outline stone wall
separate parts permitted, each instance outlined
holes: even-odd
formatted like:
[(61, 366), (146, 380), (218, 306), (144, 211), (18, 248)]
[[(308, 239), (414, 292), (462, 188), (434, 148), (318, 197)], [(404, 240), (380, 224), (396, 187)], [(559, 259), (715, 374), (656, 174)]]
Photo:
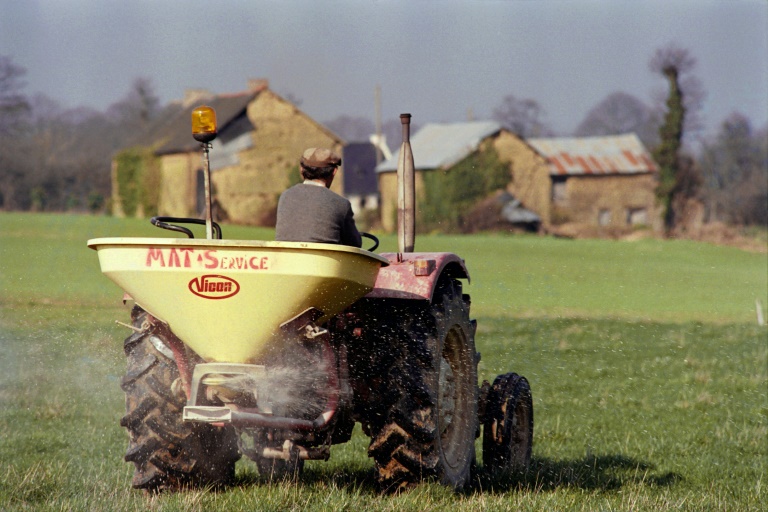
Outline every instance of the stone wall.
[(494, 141), (494, 146), (501, 160), (509, 163), (511, 178), (507, 190), (521, 202), (525, 208), (534, 212), (540, 217), (543, 225), (548, 225), (551, 221), (551, 182), (547, 163), (535, 150), (518, 137), (503, 130)]
[(196, 216), (196, 171), (203, 168), (203, 160), (202, 153), (183, 153), (162, 156), (160, 164), (160, 189), (158, 210), (161, 216), (192, 217)]
[(657, 178), (652, 174), (626, 175), (596, 175), (572, 176), (565, 181), (565, 193), (562, 201), (555, 206), (565, 211), (568, 222), (595, 226), (628, 227), (635, 225), (654, 226), (657, 214), (655, 191)]

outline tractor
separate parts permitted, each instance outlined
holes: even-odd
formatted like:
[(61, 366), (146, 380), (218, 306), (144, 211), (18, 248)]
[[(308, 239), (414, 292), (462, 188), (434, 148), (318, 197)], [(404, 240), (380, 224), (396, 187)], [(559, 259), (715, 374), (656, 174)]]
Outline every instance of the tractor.
[[(223, 240), (221, 228), (212, 218), (208, 152), (217, 131), (214, 111), (203, 105), (192, 113), (192, 134), (201, 144), (205, 161), (206, 219), (154, 217), (151, 224), (185, 235), (180, 238), (96, 238), (87, 242), (97, 253), (101, 269), (133, 302), (129, 335), (123, 344), (128, 367), (121, 383), (127, 409), (120, 422), (130, 436), (125, 460), (135, 465), (132, 487), (154, 492), (197, 486), (227, 485), (235, 476), (235, 462), (245, 455), (267, 479), (299, 478), (306, 460), (329, 460), (331, 445), (350, 441), (356, 422), (370, 439), (367, 455), (373, 459), (377, 482), (383, 491), (399, 491), (430, 478), (458, 490), (468, 485), (476, 463), (475, 440), (482, 434), (482, 461), (487, 473), (524, 471), (530, 462), (533, 436), (533, 404), (528, 380), (512, 372), (478, 385), (477, 369), (480, 356), (475, 347), (476, 322), (470, 318), (470, 296), (462, 290), (470, 275), (463, 259), (451, 252), (415, 253), (414, 163), (410, 143), (410, 114), (401, 115), (403, 138), (398, 161), (398, 252), (377, 254), (378, 239), (369, 233), (370, 249), (319, 243)], [(206, 239), (195, 238), (191, 226), (205, 224)]]

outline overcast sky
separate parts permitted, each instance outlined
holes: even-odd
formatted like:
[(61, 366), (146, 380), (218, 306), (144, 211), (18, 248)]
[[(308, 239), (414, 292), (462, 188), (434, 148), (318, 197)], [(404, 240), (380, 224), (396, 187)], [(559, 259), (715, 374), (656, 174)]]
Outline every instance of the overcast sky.
[(101, 110), (125, 96), (136, 78), (149, 77), (163, 103), (182, 97), (186, 88), (205, 88), (217, 93), (244, 91), (248, 78), (267, 78), (273, 91), (299, 99), (303, 110), (321, 122), (345, 115), (374, 118), (374, 89), (380, 83), (385, 120), (410, 111), (415, 123), (464, 121), (470, 109), (476, 119), (488, 119), (506, 95), (537, 100), (546, 112), (545, 120), (559, 135), (570, 135), (589, 110), (613, 91), (628, 92), (649, 105), (667, 89), (664, 81), (649, 70), (648, 63), (655, 50), (671, 42), (690, 51), (698, 62), (695, 71), (707, 94), (702, 114), (708, 130), (713, 133), (727, 115), (737, 110), (751, 119), (755, 128), (768, 124), (768, 3), (764, 0), (530, 0), (420, 1), (394, 0), (323, 1), (319, 0), (0, 0), (0, 52), (27, 70), (25, 94), (43, 93), (67, 107), (88, 106)]

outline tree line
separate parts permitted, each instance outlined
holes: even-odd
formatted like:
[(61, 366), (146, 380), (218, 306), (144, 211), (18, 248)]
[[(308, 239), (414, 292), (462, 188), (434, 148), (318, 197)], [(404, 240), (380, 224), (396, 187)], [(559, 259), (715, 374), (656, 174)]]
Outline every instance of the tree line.
[[(746, 115), (736, 112), (722, 122), (715, 137), (702, 138), (700, 113), (705, 94), (694, 72), (696, 61), (687, 50), (669, 45), (656, 51), (650, 60), (650, 71), (664, 78), (668, 90), (651, 106), (621, 90), (609, 95), (589, 110), (572, 136), (599, 136), (634, 132), (651, 151), (660, 169), (658, 197), (665, 210), (666, 227), (672, 230), (692, 200), (704, 205), (706, 220), (745, 225), (768, 225), (768, 125), (757, 130)], [(14, 63), (11, 57), (0, 55), (0, 132), (6, 145), (0, 155), (0, 210), (110, 212), (111, 161), (118, 151), (127, 147), (152, 123), (179, 106), (175, 104), (161, 105), (149, 78), (136, 78), (127, 94), (102, 112), (88, 108), (62, 109), (55, 100), (41, 95), (30, 97), (25, 94), (24, 68)], [(555, 136), (546, 121), (546, 112), (536, 100), (508, 95), (493, 109), (492, 118), (522, 138)], [(324, 124), (348, 142), (366, 140), (375, 130), (375, 124), (365, 117), (340, 116)], [(395, 150), (400, 132), (399, 119), (384, 124), (382, 130)], [(693, 141), (698, 150), (691, 151)]]
[(162, 115), (163, 109), (148, 79), (137, 79), (126, 97), (116, 102), (103, 112), (87, 108), (64, 109), (54, 100), (42, 95), (29, 97), (23, 93), (25, 70), (6, 56), (0, 56), (0, 133), (6, 145), (0, 155), (0, 210), (101, 212), (108, 211), (111, 192), (110, 168), (113, 155), (138, 137), (149, 124)]

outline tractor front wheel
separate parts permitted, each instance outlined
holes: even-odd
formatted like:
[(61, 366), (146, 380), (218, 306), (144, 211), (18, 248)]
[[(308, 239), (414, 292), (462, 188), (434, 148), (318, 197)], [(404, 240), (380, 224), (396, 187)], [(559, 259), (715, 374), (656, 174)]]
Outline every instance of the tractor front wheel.
[(127, 371), (122, 381), (122, 387), (126, 396), (126, 413), (119, 423), (127, 429), (130, 438), (125, 460), (136, 465), (131, 486), (149, 491), (176, 490), (185, 487), (228, 483), (234, 478), (235, 462), (239, 458), (236, 433), (231, 427), (216, 427), (209, 425), (182, 422), (182, 412), (186, 401), (177, 366), (167, 345), (150, 330), (146, 312), (135, 306), (132, 315), (133, 324), (138, 330), (125, 340), (124, 347), (127, 359)]
[(518, 374), (508, 373), (497, 377), (490, 390), (483, 432), (483, 460), (486, 471), (491, 474), (526, 471), (530, 463), (532, 451), (534, 418), (531, 389), (527, 380)]

